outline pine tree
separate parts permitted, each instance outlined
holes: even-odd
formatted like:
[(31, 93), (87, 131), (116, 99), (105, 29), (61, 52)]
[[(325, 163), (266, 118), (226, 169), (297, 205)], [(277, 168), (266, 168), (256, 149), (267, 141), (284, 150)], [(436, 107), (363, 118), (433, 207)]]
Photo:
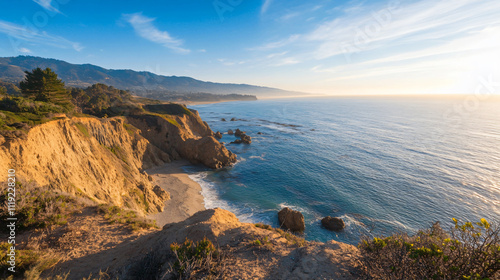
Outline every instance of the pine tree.
[(20, 83), (20, 87), (23, 94), (27, 97), (34, 97), (38, 101), (47, 101), (52, 102), (58, 104), (68, 104), (70, 101), (70, 95), (65, 88), (65, 84), (62, 80), (58, 78), (57, 74), (49, 68), (42, 70), (41, 68), (37, 68), (30, 71), (25, 71), (26, 75), (25, 80)]

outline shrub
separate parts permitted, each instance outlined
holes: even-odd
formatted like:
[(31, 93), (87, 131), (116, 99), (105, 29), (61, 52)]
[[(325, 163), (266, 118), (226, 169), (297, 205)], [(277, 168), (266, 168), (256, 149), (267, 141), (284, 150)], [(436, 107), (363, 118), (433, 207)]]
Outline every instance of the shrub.
[(500, 261), (500, 229), (497, 224), (494, 228), (484, 219), (475, 224), (468, 222), (461, 224), (453, 218), (455, 225), (448, 234), (436, 223), (428, 230), (420, 231), (412, 237), (405, 234), (397, 234), (383, 238), (364, 239), (358, 246), (361, 252), (367, 278), (386, 279), (499, 279)]
[[(43, 187), (37, 187), (33, 184), (23, 184), (16, 182), (16, 217), (18, 218), (17, 227), (20, 231), (32, 228), (43, 228), (52, 225), (59, 225), (66, 224), (68, 216), (78, 208), (78, 204), (76, 200), (68, 195)], [(0, 218), (3, 220), (10, 216), (7, 207), (3, 207), (0, 211)], [(5, 191), (0, 197), (0, 203), (5, 204), (7, 200), (7, 192)]]
[(170, 247), (175, 257), (175, 261), (171, 267), (171, 271), (180, 279), (198, 279), (202, 278), (205, 279), (215, 277), (222, 277), (225, 271), (224, 261), (225, 257), (207, 238), (203, 238), (203, 240), (196, 242), (187, 239), (183, 244), (172, 243)]
[[(39, 249), (28, 248), (20, 249), (18, 245), (15, 245), (16, 249), (16, 269), (15, 275), (19, 276), (24, 274), (25, 279), (39, 279), (37, 277), (41, 272), (50, 268), (57, 264), (59, 260), (58, 256), (52, 252), (48, 251), (43, 251)], [(7, 254), (9, 248), (14, 245), (12, 245), (5, 242), (0, 243), (0, 276), (6, 277), (10, 273), (7, 269), (11, 266), (7, 262), (9, 257)]]

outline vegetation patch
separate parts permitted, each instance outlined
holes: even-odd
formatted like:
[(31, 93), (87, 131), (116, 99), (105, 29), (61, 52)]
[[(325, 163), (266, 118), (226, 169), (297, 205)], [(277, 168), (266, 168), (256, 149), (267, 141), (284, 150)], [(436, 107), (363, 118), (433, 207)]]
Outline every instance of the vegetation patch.
[(211, 241), (206, 238), (202, 238), (204, 239), (197, 242), (187, 239), (184, 243), (180, 244), (175, 243), (171, 244), (170, 248), (175, 257), (175, 261), (171, 264), (171, 268), (169, 272), (173, 273), (178, 279), (222, 279), (226, 269), (224, 263), (226, 255), (214, 246)]
[(74, 123), (74, 124), (82, 134), (83, 134), (87, 137), (90, 137), (90, 135), (87, 129), (82, 123), (78, 122)]
[[(44, 228), (51, 225), (61, 225), (66, 224), (69, 216), (78, 209), (81, 208), (81, 204), (74, 198), (66, 194), (43, 187), (37, 187), (32, 184), (23, 184), (16, 182), (16, 215), (18, 219), (17, 226), (18, 231), (34, 228)], [(3, 220), (10, 216), (7, 207), (2, 207), (0, 211), (0, 218)], [(8, 199), (6, 190), (0, 195), (0, 204), (5, 205)], [(7, 228), (2, 228), (2, 230), (7, 230)]]
[(124, 129), (126, 130), (129, 135), (133, 136), (138, 130), (136, 127), (130, 124), (124, 122), (123, 125)]
[(143, 108), (148, 111), (154, 113), (165, 115), (176, 115), (180, 116), (185, 115), (191, 115), (193, 114), (189, 109), (182, 105), (173, 103), (169, 103), (171, 104), (160, 104), (144, 105)]
[(462, 224), (453, 218), (455, 225), (448, 234), (436, 223), (428, 230), (419, 231), (416, 235), (412, 236), (405, 234), (397, 234), (383, 238), (364, 239), (358, 246), (361, 252), (367, 278), (382, 279), (472, 279), (476, 280), (499, 279), (500, 275), (500, 229), (497, 224), (494, 228), (484, 219), (475, 224), (468, 222)]
[[(19, 245), (16, 245), (16, 268), (15, 274), (19, 276), (24, 275), (24, 277), (19, 277), (26, 279), (40, 279), (36, 277), (43, 271), (51, 268), (58, 263), (59, 259), (56, 255), (51, 252), (33, 249), (18, 249)], [(7, 253), (12, 245), (6, 242), (0, 243), (0, 274), (3, 279), (14, 279), (13, 277), (7, 278), (8, 274), (12, 274), (7, 269), (11, 266), (6, 262), (10, 259)]]
[(156, 221), (143, 218), (138, 216), (136, 212), (131, 210), (125, 210), (117, 206), (106, 204), (102, 204), (98, 206), (98, 212), (103, 213), (105, 218), (111, 223), (117, 223), (127, 225), (132, 230), (158, 228), (156, 225)]

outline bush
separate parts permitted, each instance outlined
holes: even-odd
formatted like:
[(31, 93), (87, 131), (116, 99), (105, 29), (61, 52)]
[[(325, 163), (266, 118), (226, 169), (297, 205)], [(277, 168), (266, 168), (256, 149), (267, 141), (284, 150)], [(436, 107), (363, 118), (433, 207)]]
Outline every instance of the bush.
[(367, 278), (380, 279), (480, 279), (499, 279), (500, 261), (500, 229), (498, 225), (492, 226), (484, 219), (475, 224), (468, 222), (461, 224), (453, 218), (455, 225), (448, 234), (436, 222), (429, 230), (419, 231), (414, 237), (406, 234), (398, 234), (383, 238), (374, 238), (370, 240), (365, 239), (358, 246), (361, 252)]
[[(43, 228), (52, 225), (62, 225), (67, 223), (67, 219), (71, 213), (75, 211), (78, 207), (77, 201), (72, 197), (44, 187), (37, 187), (32, 184), (22, 184), (18, 182), (16, 185), (16, 217), (18, 218), (17, 227), (19, 231), (25, 230), (31, 228)], [(0, 218), (3, 220), (10, 216), (7, 207), (3, 207), (0, 211)], [(5, 204), (8, 200), (6, 191), (0, 195), (0, 203)], [(7, 228), (2, 228), (2, 230), (7, 230)]]
[[(59, 260), (59, 256), (50, 251), (30, 248), (19, 249), (19, 245), (15, 245), (16, 249), (16, 269), (15, 275), (20, 276), (24, 274), (24, 279), (39, 279), (37, 277), (41, 272), (50, 268), (57, 264)], [(7, 269), (11, 266), (7, 262), (10, 257), (6, 254), (12, 245), (4, 242), (0, 244), (0, 276), (6, 278), (8, 274), (12, 275)]]
[(173, 243), (170, 247), (176, 259), (172, 266), (171, 271), (180, 279), (198, 279), (202, 278), (205, 279), (210, 278), (210, 279), (222, 277), (225, 271), (224, 260), (224, 255), (213, 245), (211, 241), (206, 238), (202, 238), (204, 239), (195, 243), (188, 239), (182, 244)]

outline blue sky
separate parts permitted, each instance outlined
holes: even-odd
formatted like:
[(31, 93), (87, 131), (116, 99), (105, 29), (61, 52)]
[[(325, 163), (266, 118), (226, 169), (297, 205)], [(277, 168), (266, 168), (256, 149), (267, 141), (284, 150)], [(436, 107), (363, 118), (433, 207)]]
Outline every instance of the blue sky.
[(364, 1), (229, 0), (137, 1), (16, 0), (0, 2), (0, 56), (32, 55), (59, 59), (78, 64), (89, 63), (108, 68), (148, 71), (164, 75), (190, 76), (198, 79), (219, 82), (247, 83), (315, 93), (340, 94), (474, 93), (486, 80), (498, 89), (500, 53), (500, 0), (472, 0)]

